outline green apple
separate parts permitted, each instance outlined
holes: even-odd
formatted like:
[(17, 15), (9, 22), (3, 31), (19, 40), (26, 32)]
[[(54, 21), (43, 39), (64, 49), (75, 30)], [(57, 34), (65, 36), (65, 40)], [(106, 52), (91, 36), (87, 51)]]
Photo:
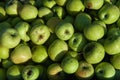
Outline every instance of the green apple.
[(56, 5), (56, 4), (55, 0), (43, 0), (43, 6), (50, 8), (51, 8)]
[(31, 27), (37, 25), (45, 24), (44, 20), (39, 18), (36, 18), (36, 20), (35, 18), (33, 22), (31, 22)]
[(30, 40), (35, 44), (37, 45), (44, 44), (46, 42), (50, 35), (50, 33), (49, 29), (47, 25), (41, 24), (43, 25), (36, 25), (32, 27), (29, 33)]
[(6, 30), (7, 29), (11, 27), (12, 25), (8, 22), (4, 21), (0, 23), (0, 34)]
[(74, 28), (72, 24), (68, 22), (64, 21), (61, 22), (57, 24), (59, 25), (56, 25), (55, 29), (55, 33), (59, 39), (64, 40), (69, 40), (72, 36), (74, 33)]
[(1, 45), (6, 47), (9, 48), (14, 48), (15, 47), (20, 43), (21, 39), (19, 35), (19, 34), (16, 29), (12, 28), (8, 28), (4, 31), (3, 32), (0, 36), (0, 43)]
[(0, 46), (0, 57), (1, 59), (5, 59), (9, 58), (9, 48), (5, 47), (1, 45)]
[(21, 7), (22, 8), (18, 10), (18, 13), (22, 20), (23, 19), (25, 21), (30, 21), (36, 18), (38, 14), (38, 9), (34, 6), (29, 4), (25, 4)]
[(103, 6), (104, 2), (104, 0), (84, 0), (84, 4), (86, 8), (91, 9), (97, 10), (101, 8)]
[(68, 46), (66, 42), (62, 40), (58, 39), (55, 39), (48, 48), (48, 52), (49, 58), (53, 61), (60, 61), (63, 57), (65, 54), (67, 50), (68, 52)]
[(14, 64), (9, 58), (7, 59), (3, 59), (2, 62), (2, 67), (5, 69), (7, 69)]
[(11, 53), (10, 57), (11, 61), (15, 64), (25, 63), (26, 62), (30, 59), (31, 59), (32, 55), (30, 48), (27, 44), (20, 43), (20, 44), (15, 47)]
[(0, 80), (6, 80), (6, 70), (4, 68), (0, 68)]
[[(119, 9), (116, 5), (110, 4), (109, 3), (104, 5), (103, 5), (101, 9), (98, 11), (98, 15), (101, 21), (102, 20), (104, 22), (106, 23), (104, 24), (111, 24), (117, 21), (120, 15), (120, 13), (119, 15), (120, 11)], [(113, 13), (114, 11), (114, 15)]]
[(85, 37), (89, 40), (92, 41), (96, 41), (100, 39), (104, 36), (105, 32), (105, 30), (103, 26), (99, 24), (91, 24), (89, 25), (87, 26), (89, 27), (85, 27), (83, 32)]
[(95, 74), (98, 80), (113, 80), (114, 77), (116, 72), (115, 69), (110, 63), (106, 62), (102, 62), (98, 64), (97, 64), (95, 68)]
[(112, 65), (113, 65), (115, 69), (120, 69), (120, 62), (119, 64), (120, 60), (120, 53), (113, 55), (110, 57), (110, 61)]
[(6, 19), (7, 15), (5, 10), (4, 7), (0, 6), (0, 21), (2, 21)]
[(47, 20), (51, 18), (52, 16), (53, 18), (53, 11), (50, 9), (46, 7), (40, 7), (38, 10), (38, 17), (41, 18), (45, 18), (45, 20)]
[(21, 21), (23, 20), (21, 18), (17, 16), (18, 17), (13, 18), (10, 23), (11, 23), (12, 26), (14, 26)]
[(60, 6), (65, 6), (67, 1), (68, 0), (55, 0), (56, 4)]
[(66, 9), (68, 13), (68, 14), (73, 15), (75, 15), (81, 11), (84, 11), (85, 7), (82, 2), (81, 0), (68, 0), (66, 4)]
[(68, 41), (68, 45), (73, 51), (77, 51), (78, 52), (82, 51), (83, 48), (87, 42), (87, 41), (83, 34), (81, 33), (74, 33), (70, 39)]
[(23, 67), (24, 66), (18, 65), (14, 65), (10, 66), (7, 70), (7, 74), (6, 72), (7, 78), (9, 80), (18, 80), (22, 79), (21, 74)]
[(94, 69), (93, 65), (83, 60), (79, 62), (79, 66), (76, 72), (75, 71), (75, 75), (78, 79), (79, 80), (91, 80), (94, 74)]
[(83, 50), (83, 56), (85, 60), (89, 63), (94, 64), (96, 64), (102, 61), (105, 55), (105, 51), (103, 45), (97, 42), (90, 42), (86, 44)]
[(36, 80), (39, 76), (39, 68), (33, 65), (28, 65), (24, 67), (22, 71), (22, 78), (25, 80)]
[(21, 40), (25, 41), (26, 42), (30, 40), (30, 39), (27, 33), (28, 33), (28, 32), (30, 28), (30, 27), (29, 23), (22, 21), (20, 22), (18, 22), (14, 27), (18, 32), (20, 36)]
[(69, 15), (66, 15), (64, 19), (63, 20), (65, 21), (73, 24), (74, 22), (74, 17)]
[(83, 31), (84, 28), (91, 24), (92, 20), (91, 16), (89, 14), (85, 13), (80, 13), (76, 15), (74, 23), (75, 27), (76, 30), (79, 31)]
[(103, 43), (104, 47), (104, 48), (107, 54), (112, 55), (120, 53), (120, 48), (119, 50), (120, 46), (120, 36), (118, 35), (110, 35), (112, 36), (108, 36), (104, 41), (104, 45)]
[(45, 47), (46, 46), (40, 45), (36, 46), (33, 46), (32, 49), (32, 61), (33, 61), (37, 63), (41, 63), (45, 61), (48, 57), (47, 51)]
[(112, 27), (114, 28), (109, 28), (107, 32), (107, 35), (108, 37), (114, 35), (120, 35), (120, 29), (117, 27)]
[(52, 9), (55, 15), (59, 17), (60, 19), (64, 18), (66, 13), (64, 8), (60, 6), (54, 6)]
[(8, 15), (13, 16), (17, 16), (18, 14), (18, 9), (23, 5), (19, 2), (21, 1), (13, 0), (10, 2), (9, 0), (8, 2), (5, 6), (5, 10)]
[(72, 74), (76, 72), (79, 66), (79, 64), (78, 60), (73, 57), (69, 56), (66, 56), (66, 58), (65, 56), (61, 62), (61, 66), (64, 72), (68, 74)]
[[(115, 4), (116, 4), (117, 0), (105, 0), (106, 3)], [(119, 1), (120, 0), (118, 0), (118, 1)]]

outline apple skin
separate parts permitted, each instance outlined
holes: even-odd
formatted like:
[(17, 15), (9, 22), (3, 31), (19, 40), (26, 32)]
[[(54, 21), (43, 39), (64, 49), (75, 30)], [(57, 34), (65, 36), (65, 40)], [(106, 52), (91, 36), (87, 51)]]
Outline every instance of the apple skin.
[(66, 58), (65, 56), (61, 62), (61, 66), (64, 72), (68, 74), (72, 74), (76, 72), (79, 66), (79, 64), (78, 60), (73, 57), (69, 56), (66, 56)]
[[(106, 3), (115, 4), (117, 3), (117, 0), (105, 0)], [(120, 0), (118, 0), (118, 1), (119, 1)]]
[(55, 0), (43, 0), (43, 6), (47, 7), (51, 9), (52, 7), (56, 5), (56, 4)]
[(5, 47), (0, 45), (0, 59), (5, 59), (9, 58), (9, 48)]
[(81, 33), (74, 33), (70, 39), (68, 41), (68, 45), (73, 51), (77, 51), (78, 52), (82, 51), (83, 47), (86, 45), (87, 41), (83, 34)]
[(1, 45), (6, 47), (9, 48), (14, 48), (15, 47), (20, 43), (21, 39), (19, 35), (19, 34), (16, 29), (12, 28), (8, 28), (4, 31), (3, 32), (0, 36), (0, 40), (1, 38), (0, 43)]
[(86, 44), (83, 50), (83, 56), (85, 60), (89, 63), (94, 64), (96, 64), (102, 61), (105, 55), (105, 51), (103, 45), (97, 42), (90, 42)]
[(14, 26), (21, 21), (23, 20), (19, 17), (16, 17), (12, 19), (10, 23), (12, 23), (10, 24)]
[(33, 65), (28, 65), (24, 67), (22, 71), (22, 78), (25, 80), (36, 80), (39, 76), (39, 68)]
[(80, 13), (76, 15), (74, 23), (75, 27), (76, 30), (79, 31), (83, 31), (84, 28), (91, 24), (92, 20), (91, 16), (89, 14), (85, 13)]
[(31, 28), (29, 32), (29, 35), (30, 39), (34, 44), (39, 45), (44, 44), (46, 42), (50, 35), (50, 33), (49, 29), (47, 25), (41, 24), (43, 25), (36, 25)]
[(103, 6), (104, 2), (104, 0), (84, 0), (84, 2), (83, 2), (86, 8), (91, 9), (97, 10), (101, 8)]
[(63, 57), (65, 54), (67, 50), (68, 52), (68, 46), (66, 42), (62, 40), (58, 39), (55, 39), (48, 48), (48, 52), (49, 58), (53, 61), (60, 61)]
[(75, 75), (78, 79), (79, 80), (89, 80), (93, 78), (94, 73), (94, 69), (93, 65), (83, 60), (79, 61), (79, 66), (76, 72), (75, 71)]
[(38, 25), (45, 24), (44, 20), (39, 18), (38, 18), (34, 19), (35, 20), (31, 23), (31, 27), (32, 26)]
[(32, 49), (32, 61), (36, 63), (41, 63), (45, 61), (48, 57), (47, 51), (45, 47), (45, 46), (40, 45), (38, 46), (33, 46)]
[(6, 11), (5, 11), (4, 7), (0, 6), (0, 21), (2, 21), (6, 19), (7, 17)]
[(55, 0), (56, 4), (60, 6), (65, 6), (67, 1), (68, 0)]
[(0, 80), (6, 80), (6, 70), (4, 68), (0, 68)]
[(116, 72), (115, 69), (110, 63), (106, 62), (102, 62), (98, 64), (97, 64), (95, 68), (95, 74), (98, 80), (113, 80)]
[[(104, 22), (106, 23), (104, 24), (111, 24), (117, 21), (120, 15), (120, 13), (119, 15), (120, 11), (119, 9), (116, 5), (110, 4), (109, 3), (104, 5), (103, 5), (101, 9), (98, 11), (98, 15), (101, 21), (102, 20)], [(113, 13), (114, 11), (114, 15)]]
[(63, 21), (59, 23), (58, 24), (55, 28), (55, 33), (59, 39), (64, 40), (69, 40), (72, 36), (74, 33), (74, 28), (72, 24), (68, 22)]
[(7, 59), (3, 59), (2, 62), (2, 67), (5, 69), (7, 69), (14, 64), (9, 58)]

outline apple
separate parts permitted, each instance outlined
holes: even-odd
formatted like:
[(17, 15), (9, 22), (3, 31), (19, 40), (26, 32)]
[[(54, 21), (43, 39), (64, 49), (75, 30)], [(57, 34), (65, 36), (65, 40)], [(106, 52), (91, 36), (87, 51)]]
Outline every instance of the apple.
[(10, 57), (11, 61), (15, 64), (19, 64), (24, 63), (31, 59), (32, 58), (32, 54), (30, 48), (27, 44), (21, 43), (15, 47), (11, 53)]
[(104, 2), (104, 0), (84, 0), (84, 4), (86, 8), (91, 9), (97, 10), (101, 8), (103, 6)]
[(105, 50), (107, 54), (112, 55), (120, 53), (120, 48), (119, 50), (120, 46), (120, 36), (118, 35), (110, 35), (112, 36), (108, 36), (104, 41), (104, 44), (103, 45)]
[(85, 13), (80, 13), (76, 15), (74, 23), (75, 27), (76, 30), (79, 31), (83, 31), (84, 28), (91, 24), (92, 20), (91, 16), (89, 14)]
[(30, 27), (29, 23), (22, 21), (20, 22), (18, 22), (14, 27), (18, 32), (20, 36), (21, 40), (25, 41), (26, 42), (30, 40), (30, 39), (27, 33), (28, 33), (28, 32), (30, 28)]
[(14, 64), (9, 58), (7, 59), (3, 59), (2, 62), (2, 67), (5, 69), (7, 69)]
[(60, 61), (66, 53), (68, 50), (68, 46), (66, 42), (62, 40), (58, 39), (55, 39), (48, 48), (48, 52), (49, 58), (53, 61)]
[(22, 19), (21, 18), (17, 16), (18, 17), (14, 17), (11, 21), (12, 22), (10, 22), (12, 26), (14, 26), (18, 23), (22, 21)]
[(100, 62), (100, 63), (96, 65), (95, 70), (95, 74), (98, 80), (113, 80), (114, 77), (116, 72), (115, 69), (110, 63), (106, 62)]
[(31, 23), (30, 27), (31, 25), (31, 27), (37, 25), (45, 24), (44, 20), (39, 18), (38, 18), (34, 19), (35, 20)]
[(93, 77), (94, 73), (94, 69), (93, 65), (83, 60), (79, 61), (79, 66), (76, 72), (75, 71), (75, 75), (78, 79), (79, 80), (91, 80)]
[[(101, 21), (102, 20), (104, 22), (106, 23), (104, 24), (111, 24), (117, 21), (120, 15), (120, 13), (119, 15), (120, 11), (119, 9), (116, 5), (110, 4), (109, 3), (104, 5), (103, 5), (101, 9), (98, 11), (98, 15)], [(114, 15), (113, 13), (114, 11)]]
[(6, 47), (9, 48), (14, 48), (15, 47), (20, 43), (21, 39), (19, 35), (19, 34), (16, 29), (12, 28), (7, 28), (6, 30), (1, 33), (0, 38), (0, 43), (1, 45)]
[(39, 45), (37, 46), (33, 46), (32, 49), (32, 61), (36, 62), (37, 63), (41, 63), (45, 61), (48, 57), (47, 51), (45, 47), (46, 46)]
[(38, 14), (38, 9), (34, 6), (29, 4), (25, 4), (21, 7), (22, 8), (18, 10), (18, 13), (21, 19), (23, 19), (25, 21), (30, 21), (36, 18)]
[(0, 6), (0, 21), (2, 21), (6, 19), (7, 17), (7, 15), (4, 7)]
[(105, 32), (105, 30), (103, 26), (99, 24), (93, 24), (95, 23), (91, 24), (84, 28), (83, 32), (85, 37), (89, 40), (92, 41), (96, 41), (100, 39), (104, 36)]
[(69, 40), (72, 36), (74, 33), (74, 28), (72, 24), (68, 22), (64, 21), (61, 22), (57, 24), (59, 25), (56, 25), (55, 29), (55, 33), (59, 39), (64, 40)]
[(68, 13), (68, 14), (73, 15), (75, 15), (81, 11), (83, 12), (85, 10), (85, 6), (83, 4), (81, 0), (68, 0), (66, 4), (66, 9)]
[(77, 51), (78, 52), (82, 51), (83, 47), (86, 45), (87, 41), (83, 34), (81, 33), (74, 33), (70, 39), (68, 41), (68, 45), (73, 51)]
[(74, 23), (74, 17), (69, 15), (66, 15), (64, 19), (63, 20), (72, 24)]
[(89, 63), (94, 64), (96, 64), (102, 61), (105, 55), (105, 51), (103, 45), (97, 42), (90, 42), (88, 43), (87, 43), (83, 49), (83, 56), (85, 60)]
[(1, 45), (0, 46), (0, 59), (5, 59), (9, 58), (9, 48), (5, 47)]
[(55, 0), (56, 4), (60, 6), (65, 6), (67, 1), (68, 0)]
[(44, 44), (46, 42), (50, 35), (50, 32), (48, 26), (44, 24), (40, 25), (36, 25), (31, 28), (29, 34), (30, 39), (34, 44), (39, 45)]
[[(105, 0), (106, 3), (115, 4), (116, 4), (117, 0)], [(120, 0), (118, 0), (118, 1), (119, 1)]]
[(25, 80), (36, 80), (39, 76), (39, 68), (33, 65), (28, 65), (24, 67), (22, 71), (22, 78)]
[(0, 80), (6, 80), (6, 70), (4, 68), (0, 68)]
[(6, 30), (7, 29), (11, 27), (12, 25), (8, 22), (4, 21), (0, 23), (0, 34)]
[(47, 7), (51, 9), (52, 7), (56, 5), (56, 4), (55, 0), (43, 0), (43, 6)]

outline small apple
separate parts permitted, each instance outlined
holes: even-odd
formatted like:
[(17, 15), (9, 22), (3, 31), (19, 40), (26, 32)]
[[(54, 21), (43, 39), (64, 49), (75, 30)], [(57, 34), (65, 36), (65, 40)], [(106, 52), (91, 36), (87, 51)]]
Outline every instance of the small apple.
[(110, 63), (106, 62), (101, 62), (97, 64), (95, 68), (95, 74), (98, 80), (113, 80), (116, 72), (115, 69)]
[(45, 24), (44, 20), (39, 18), (38, 18), (34, 19), (35, 20), (31, 23), (31, 27), (37, 25)]
[(78, 79), (79, 80), (89, 80), (93, 78), (94, 73), (94, 69), (93, 65), (83, 60), (79, 62), (79, 66), (76, 72), (75, 71), (75, 75)]
[(32, 27), (29, 33), (30, 40), (35, 44), (38, 45), (44, 44), (46, 42), (50, 35), (50, 33), (49, 29), (47, 25), (41, 24), (43, 25), (36, 25)]
[(74, 17), (69, 15), (66, 15), (64, 19), (63, 20), (72, 24), (74, 23)]
[(96, 64), (102, 61), (105, 55), (105, 51), (103, 45), (97, 42), (90, 42), (86, 44), (83, 50), (83, 56), (85, 60), (89, 63), (94, 64)]
[(17, 30), (20, 36), (21, 40), (25, 41), (26, 42), (30, 40), (30, 39), (27, 33), (28, 33), (28, 32), (30, 28), (30, 27), (29, 23), (22, 21), (20, 22), (18, 22), (15, 26), (14, 28)]
[(65, 56), (61, 62), (61, 66), (64, 72), (68, 74), (72, 74), (76, 72), (79, 66), (79, 64), (78, 60), (73, 57), (69, 56), (66, 56), (66, 58)]
[(84, 0), (84, 4), (86, 8), (91, 9), (97, 10), (101, 8), (103, 6), (104, 2), (104, 0)]
[(0, 36), (0, 43), (1, 45), (6, 47), (9, 48), (14, 48), (15, 47), (20, 43), (21, 39), (19, 35), (19, 34), (16, 29), (12, 28), (8, 28), (4, 31), (3, 32)]
[(45, 47), (46, 46), (39, 45), (37, 46), (33, 46), (32, 49), (32, 61), (36, 62), (37, 63), (41, 63), (45, 61), (48, 57), (47, 51)]
[(55, 33), (59, 39), (64, 40), (69, 40), (72, 36), (74, 33), (74, 28), (72, 24), (68, 22), (63, 21), (59, 23), (58, 24), (55, 28)]
[(6, 70), (4, 68), (0, 68), (0, 80), (6, 80)]
[(68, 45), (73, 51), (77, 51), (78, 52), (82, 51), (83, 47), (86, 45), (87, 41), (83, 34), (81, 33), (74, 33), (70, 39), (68, 41)]
[(81, 0), (68, 0), (66, 4), (66, 9), (68, 13), (68, 14), (73, 15), (75, 15), (81, 11), (84, 11), (85, 7), (82, 2)]
[(43, 0), (43, 6), (47, 7), (51, 9), (52, 7), (56, 5), (56, 4), (55, 0)]
[(7, 69), (14, 64), (9, 58), (7, 59), (3, 59), (2, 62), (2, 67), (5, 69)]
[(75, 27), (76, 30), (79, 31), (83, 31), (84, 28), (91, 24), (92, 20), (91, 16), (89, 14), (85, 13), (80, 13), (76, 15), (74, 23)]
[[(106, 24), (111, 24), (117, 21), (120, 15), (120, 13), (119, 15), (120, 11), (119, 8), (115, 5), (107, 3), (108, 4), (104, 4), (100, 10), (98, 11), (98, 15), (100, 19), (101, 20)], [(114, 15), (113, 13), (114, 11)]]
[(24, 67), (22, 71), (22, 78), (25, 80), (36, 80), (39, 76), (39, 68), (33, 65), (28, 65)]
[(21, 21), (23, 20), (21, 18), (17, 16), (18, 17), (13, 18), (10, 23), (11, 23), (12, 26), (14, 26)]
[(67, 1), (68, 0), (55, 0), (56, 4), (60, 6), (65, 6)]
[(0, 59), (5, 59), (9, 58), (9, 48), (5, 47), (1, 45), (0, 46)]
[(67, 50), (68, 52), (68, 46), (66, 42), (62, 40), (58, 39), (55, 39), (48, 48), (48, 52), (49, 58), (53, 61), (60, 61), (63, 57), (65, 54)]
[(19, 43), (21, 44), (17, 45), (11, 53), (10, 57), (11, 61), (15, 64), (19, 64), (27, 62), (30, 58), (31, 60), (32, 54), (30, 48), (27, 44)]

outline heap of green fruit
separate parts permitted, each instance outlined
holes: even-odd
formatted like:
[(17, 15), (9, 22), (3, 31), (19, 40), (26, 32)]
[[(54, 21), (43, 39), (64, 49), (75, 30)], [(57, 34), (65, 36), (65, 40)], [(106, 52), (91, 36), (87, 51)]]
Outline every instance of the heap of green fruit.
[(120, 0), (7, 0), (5, 1), (0, 1), (0, 80), (119, 80), (120, 78), (120, 20)]

